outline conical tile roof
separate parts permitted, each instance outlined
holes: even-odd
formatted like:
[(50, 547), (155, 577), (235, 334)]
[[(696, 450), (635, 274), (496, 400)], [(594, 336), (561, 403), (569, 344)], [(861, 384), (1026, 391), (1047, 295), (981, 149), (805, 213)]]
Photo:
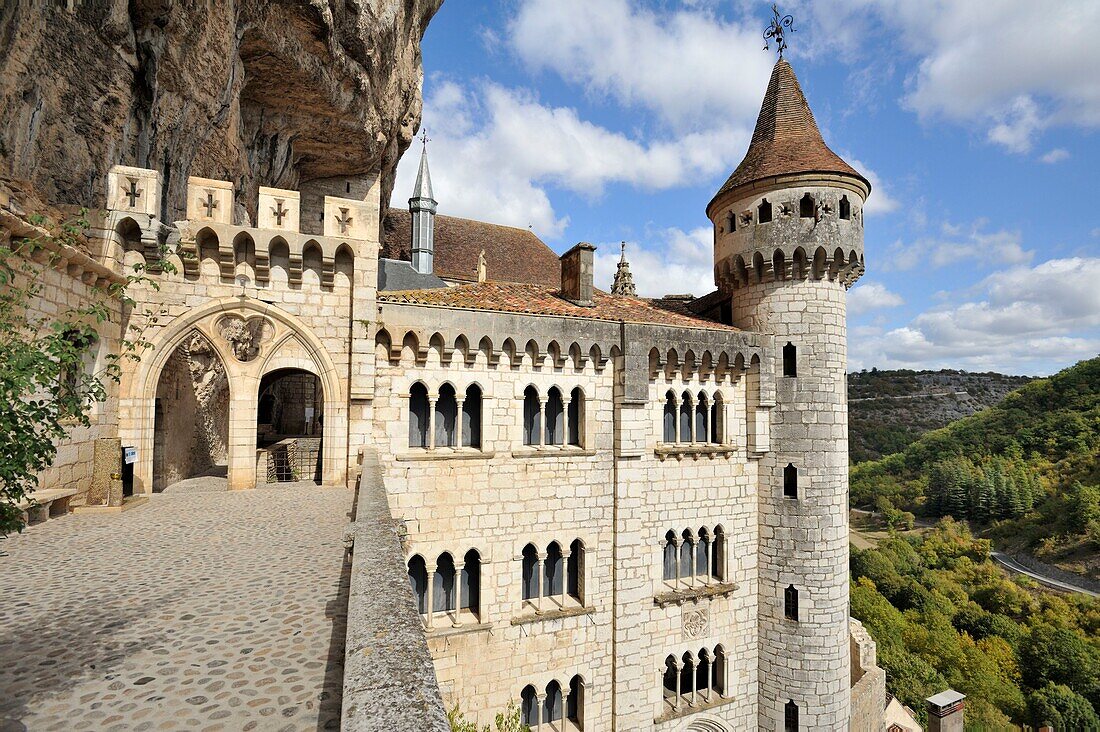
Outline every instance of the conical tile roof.
[(825, 144), (793, 69), (785, 59), (780, 58), (773, 69), (749, 148), (743, 160), (716, 194), (715, 199), (738, 187), (775, 176), (807, 173), (825, 173), (849, 175), (857, 178), (870, 188), (868, 180), (843, 160)]

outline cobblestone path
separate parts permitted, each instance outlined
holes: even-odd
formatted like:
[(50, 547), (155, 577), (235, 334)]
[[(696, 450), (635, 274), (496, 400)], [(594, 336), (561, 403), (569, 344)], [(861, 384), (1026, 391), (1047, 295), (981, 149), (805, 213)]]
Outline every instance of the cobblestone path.
[(338, 730), (348, 573), (342, 542), (352, 503), (351, 490), (310, 485), (239, 492), (169, 492), (153, 496), (149, 503), (120, 515), (71, 515), (52, 519), (0, 542), (0, 730)]

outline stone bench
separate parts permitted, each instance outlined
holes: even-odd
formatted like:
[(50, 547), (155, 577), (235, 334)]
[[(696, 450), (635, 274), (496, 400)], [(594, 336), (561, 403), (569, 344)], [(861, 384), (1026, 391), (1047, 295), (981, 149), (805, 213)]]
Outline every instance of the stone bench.
[(23, 511), (24, 524), (29, 525), (40, 523), (48, 518), (68, 514), (70, 498), (80, 492), (76, 489), (47, 489), (34, 491), (28, 498), (17, 504), (17, 508)]

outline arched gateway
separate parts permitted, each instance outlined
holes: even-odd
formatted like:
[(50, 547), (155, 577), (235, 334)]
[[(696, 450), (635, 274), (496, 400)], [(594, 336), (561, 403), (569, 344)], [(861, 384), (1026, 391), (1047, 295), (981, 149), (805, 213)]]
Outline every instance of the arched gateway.
[[(173, 481), (196, 475), (225, 473), (229, 489), (250, 489), (268, 478), (267, 449), (276, 437), (299, 439), (307, 454), (298, 462), (313, 461), (308, 469), (296, 471), (292, 477), (339, 485), (346, 483), (347, 406), (336, 367), (321, 342), (298, 318), (268, 303), (243, 296), (212, 301), (175, 319), (153, 338), (153, 345), (134, 373), (121, 384), (120, 433), (125, 443), (138, 447), (134, 492), (145, 493), (161, 490)], [(278, 425), (270, 422), (282, 401)]]

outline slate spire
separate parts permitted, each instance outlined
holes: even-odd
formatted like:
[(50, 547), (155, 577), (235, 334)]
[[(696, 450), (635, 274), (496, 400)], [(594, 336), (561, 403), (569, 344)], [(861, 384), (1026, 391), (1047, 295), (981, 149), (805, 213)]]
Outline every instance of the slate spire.
[(428, 138), (425, 131), (421, 136), (422, 152), (419, 169), (412, 197), (409, 201), (409, 208), (411, 215), (412, 234), (411, 239), (411, 256), (413, 268), (421, 274), (432, 274), (434, 267), (434, 230), (437, 201), (434, 199), (428, 163), (427, 146)]

